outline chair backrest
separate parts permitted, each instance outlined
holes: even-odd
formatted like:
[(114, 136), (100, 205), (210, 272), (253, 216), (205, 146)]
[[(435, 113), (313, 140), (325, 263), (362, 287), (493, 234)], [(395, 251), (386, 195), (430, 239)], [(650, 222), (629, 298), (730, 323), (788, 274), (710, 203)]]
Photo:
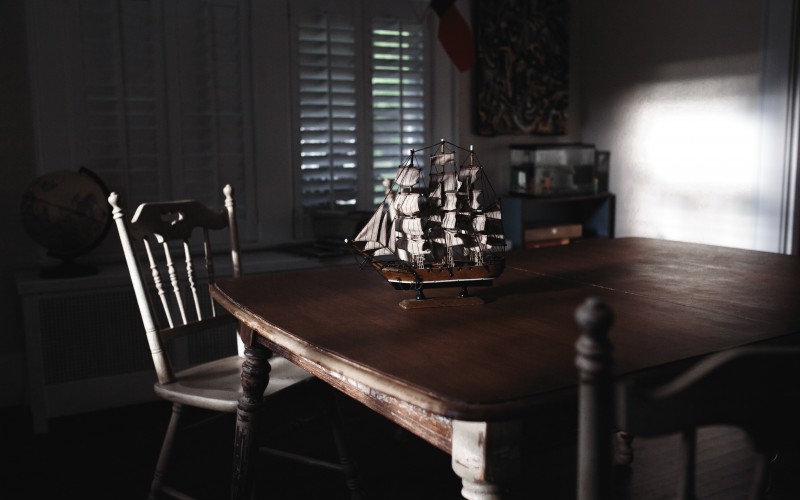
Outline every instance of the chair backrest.
[(232, 317), (225, 315), (218, 316), (213, 303), (207, 296), (207, 285), (214, 282), (216, 275), (210, 232), (226, 230), (230, 248), (231, 275), (238, 276), (242, 274), (232, 186), (226, 185), (223, 191), (225, 198), (225, 208), (215, 212), (195, 200), (144, 203), (139, 206), (131, 219), (127, 221), (117, 193), (111, 193), (108, 200), (113, 209), (112, 213), (119, 235), (159, 382), (165, 384), (174, 381), (174, 372), (165, 347), (166, 341), (207, 330), (214, 326), (235, 322)]
[(576, 319), (583, 331), (576, 344), (576, 363), (580, 377), (579, 399), (578, 500), (600, 500), (612, 497), (612, 469), (611, 436), (618, 428), (634, 436), (660, 436), (670, 434), (681, 434), (683, 465), (680, 478), (676, 478), (676, 498), (695, 499), (695, 476), (696, 430), (702, 426), (729, 425), (743, 429), (751, 439), (754, 451), (761, 455), (754, 474), (750, 498), (763, 498), (768, 462), (777, 453), (797, 449), (800, 439), (800, 348), (757, 346), (735, 348), (710, 355), (668, 382), (646, 383), (642, 377), (615, 381), (612, 372), (612, 346), (608, 335), (613, 319), (612, 311), (596, 298), (588, 298), (577, 310)]

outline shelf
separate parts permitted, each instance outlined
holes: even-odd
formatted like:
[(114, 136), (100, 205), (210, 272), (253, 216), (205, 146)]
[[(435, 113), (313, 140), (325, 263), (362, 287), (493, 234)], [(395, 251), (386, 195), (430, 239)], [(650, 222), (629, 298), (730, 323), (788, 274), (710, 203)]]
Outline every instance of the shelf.
[(615, 202), (616, 198), (613, 193), (604, 193), (587, 195), (546, 197), (512, 193), (502, 198), (502, 207), (506, 237), (511, 241), (514, 248), (524, 247), (524, 234), (526, 229), (551, 227), (574, 224), (580, 224), (583, 229), (583, 237), (614, 237)]
[(522, 193), (510, 193), (505, 196), (524, 199), (526, 203), (540, 203), (544, 204), (557, 203), (570, 203), (584, 201), (606, 200), (609, 198), (614, 197), (614, 194), (610, 193), (587, 194), (581, 195), (557, 196), (545, 196)]

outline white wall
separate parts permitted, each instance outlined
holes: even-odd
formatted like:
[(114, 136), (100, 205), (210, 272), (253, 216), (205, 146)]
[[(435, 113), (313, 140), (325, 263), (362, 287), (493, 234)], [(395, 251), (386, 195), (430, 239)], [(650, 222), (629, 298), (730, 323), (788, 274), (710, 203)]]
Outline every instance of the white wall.
[[(762, 129), (777, 122), (777, 131), (785, 130), (784, 116), (762, 115), (762, 90), (766, 74), (764, 45), (767, 38), (765, 8), (758, 0), (731, 2), (725, 0), (653, 2), (635, 0), (583, 1), (581, 7), (579, 62), (582, 103), (582, 139), (611, 151), (611, 189), (618, 194), (616, 236), (643, 236), (775, 251), (781, 250), (776, 231), (781, 224), (780, 205), (785, 173), (771, 164), (762, 164)], [(781, 147), (771, 142), (763, 147)]]

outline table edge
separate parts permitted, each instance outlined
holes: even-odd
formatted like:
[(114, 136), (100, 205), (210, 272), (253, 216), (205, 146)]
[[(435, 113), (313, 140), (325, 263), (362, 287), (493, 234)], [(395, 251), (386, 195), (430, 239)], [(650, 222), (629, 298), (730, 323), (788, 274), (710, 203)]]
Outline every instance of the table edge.
[(426, 391), (409, 383), (363, 366), (349, 359), (309, 344), (254, 313), (225, 294), (216, 283), (209, 286), (210, 295), (217, 303), (256, 333), (260, 343), (313, 374), (352, 396), (357, 391), (379, 400), (394, 399), (397, 405), (410, 405), (434, 418), (442, 418), (450, 420), (481, 421), (517, 418), (532, 407), (534, 398), (488, 403), (473, 403), (449, 400)]

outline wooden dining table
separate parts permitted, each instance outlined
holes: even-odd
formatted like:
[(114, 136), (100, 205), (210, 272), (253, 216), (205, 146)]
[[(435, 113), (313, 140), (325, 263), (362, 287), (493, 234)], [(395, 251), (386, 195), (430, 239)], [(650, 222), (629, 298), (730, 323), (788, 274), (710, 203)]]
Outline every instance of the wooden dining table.
[[(292, 361), (327, 383), (452, 456), (452, 469), (462, 480), (462, 496), (472, 499), (502, 498), (504, 486), (520, 474), (521, 459), (529, 446), (541, 445), (558, 432), (573, 438), (578, 379), (574, 361), (576, 340), (580, 332), (574, 318), (576, 308), (589, 296), (598, 297), (616, 312), (611, 337), (614, 347), (614, 372), (618, 378), (667, 373), (715, 352), (753, 343), (800, 344), (800, 257), (763, 252), (645, 238), (583, 239), (564, 246), (507, 252), (505, 272), (491, 285), (468, 290), (484, 303), (407, 309), (398, 306), (401, 300), (415, 296), (413, 291), (396, 291), (371, 269), (354, 264), (222, 279), (210, 287), (213, 299), (241, 321), (240, 335), (247, 346), (242, 375), (244, 393), (237, 416), (232, 498), (247, 498), (253, 481), (251, 427), (262, 407), (260, 395), (268, 380), (267, 362), (270, 351)], [(458, 295), (458, 288), (425, 291), (429, 299)]]

